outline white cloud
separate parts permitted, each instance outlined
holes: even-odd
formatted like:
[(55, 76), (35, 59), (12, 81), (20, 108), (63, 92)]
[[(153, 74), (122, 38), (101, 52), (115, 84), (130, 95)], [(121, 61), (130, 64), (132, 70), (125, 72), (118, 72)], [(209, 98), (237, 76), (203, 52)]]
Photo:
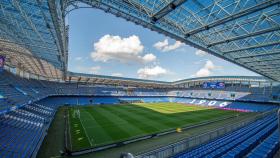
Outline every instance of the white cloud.
[(91, 58), (95, 61), (99, 61), (106, 62), (109, 60), (116, 60), (124, 63), (133, 62), (149, 62), (154, 60), (157, 58), (152, 54), (147, 54), (143, 57), (142, 58), (141, 53), (143, 53), (144, 47), (141, 43), (141, 42), (138, 36), (133, 35), (129, 37), (125, 38), (118, 36), (117, 36), (106, 35), (101, 38), (100, 38), (98, 42), (94, 43), (94, 52), (91, 53)]
[(216, 67), (211, 60), (207, 60), (209, 61), (206, 61), (206, 63), (204, 67), (207, 69), (212, 70)]
[(177, 41), (173, 44), (169, 44), (168, 39), (163, 40), (165, 41), (160, 41), (156, 43), (153, 45), (155, 48), (164, 52), (168, 52), (179, 48), (185, 44), (181, 43), (183, 42)]
[(210, 75), (215, 68), (219, 68), (216, 66), (215, 66), (211, 60), (207, 60), (205, 64), (200, 70), (196, 72), (195, 76), (198, 77), (205, 77), (210, 76)]
[(205, 68), (201, 68), (198, 72), (197, 71), (195, 76), (198, 77), (206, 77), (210, 75), (211, 74), (210, 70)]
[(122, 77), (123, 77), (123, 74), (121, 73), (112, 73), (111, 76)]
[(80, 56), (76, 57), (75, 56), (74, 60), (79, 61), (84, 61), (89, 59), (89, 57), (85, 57)]
[(207, 52), (197, 49), (195, 53), (197, 56), (203, 56), (207, 55)]
[(160, 50), (165, 47), (168, 46), (168, 39), (163, 40), (165, 41), (160, 41), (156, 43), (153, 45), (156, 49)]
[(75, 57), (75, 60), (79, 61), (83, 60), (83, 57)]
[(140, 68), (137, 72), (137, 73), (140, 79), (141, 78), (150, 78), (157, 77), (167, 74), (168, 71), (165, 69), (159, 66), (154, 66), (152, 67), (148, 67)]
[(144, 62), (152, 62), (156, 60), (156, 56), (154, 54), (150, 53), (145, 55), (142, 57), (142, 58)]

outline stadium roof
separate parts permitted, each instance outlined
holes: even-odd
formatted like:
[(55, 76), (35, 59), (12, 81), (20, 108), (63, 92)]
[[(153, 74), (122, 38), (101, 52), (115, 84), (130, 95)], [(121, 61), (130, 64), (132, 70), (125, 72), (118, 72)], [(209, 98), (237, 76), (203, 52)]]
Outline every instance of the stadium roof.
[(264, 83), (278, 84), (278, 83), (261, 76), (215, 76), (203, 77), (193, 78), (171, 82), (158, 81), (154, 80), (148, 80), (129, 78), (110, 76), (99, 75), (69, 72), (66, 79), (66, 82), (82, 83), (87, 84), (92, 84), (113, 85), (119, 85), (123, 86), (124, 85), (130, 87), (140, 87), (161, 88), (171, 88), (183, 86), (189, 83), (199, 83), (215, 81), (235, 83), (235, 82), (240, 83), (240, 82), (251, 83), (253, 82)]
[(12, 67), (16, 67), (31, 73), (53, 78), (62, 78), (63, 74), (66, 70), (67, 60), (66, 41), (66, 28), (64, 25), (64, 19), (62, 15), (61, 8), (58, 3), (54, 3), (54, 1), (40, 0), (0, 0), (0, 54), (5, 55), (7, 59), (7, 64)]
[(65, 15), (70, 11), (84, 6), (82, 3), (90, 7), (101, 9), (107, 12), (126, 19), (147, 28), (158, 32), (219, 57), (275, 80), (280, 81), (280, 0), (170, 0), (0, 0), (0, 54), (5, 54), (7, 57), (7, 65), (18, 67), (31, 73), (54, 78), (60, 78), (67, 75), (68, 41), (68, 28), (64, 22)]
[(102, 75), (90, 74), (80, 73), (68, 72), (68, 77), (83, 77), (98, 78), (110, 79), (117, 80), (125, 80), (132, 81), (143, 82), (158, 83), (164, 84), (167, 83), (172, 83), (170, 82), (161, 81), (153, 80), (140, 79), (132, 78), (121, 77), (113, 76)]
[(208, 77), (199, 77), (187, 79), (175, 81), (174, 84), (177, 84), (189, 82), (193, 82), (202, 81), (202, 82), (207, 81), (236, 81), (241, 82), (239, 81), (243, 82), (241, 81), (250, 82), (267, 82), (272, 81), (264, 77), (260, 76), (210, 76)]
[(114, 85), (125, 85), (129, 87), (142, 87), (161, 88), (170, 88), (172, 87), (171, 82), (157, 81), (153, 80), (149, 80), (130, 78), (121, 77), (109, 76), (102, 75), (88, 74), (80, 73), (68, 72), (67, 79), (66, 77), (66, 82), (76, 82), (90, 84), (95, 84)]

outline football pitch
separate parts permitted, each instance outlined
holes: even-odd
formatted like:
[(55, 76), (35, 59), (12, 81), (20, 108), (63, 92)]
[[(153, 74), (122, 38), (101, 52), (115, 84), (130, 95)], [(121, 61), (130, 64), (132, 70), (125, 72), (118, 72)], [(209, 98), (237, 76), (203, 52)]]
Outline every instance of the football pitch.
[(72, 151), (74, 151), (96, 147), (108, 144), (132, 139), (138, 137), (170, 130), (178, 128), (186, 127), (209, 121), (210, 121), (236, 115), (238, 112), (222, 110), (204, 107), (187, 105), (175, 103), (138, 103), (134, 104), (116, 105), (84, 106), (68, 107), (68, 115), (69, 127), (68, 127), (70, 147)]

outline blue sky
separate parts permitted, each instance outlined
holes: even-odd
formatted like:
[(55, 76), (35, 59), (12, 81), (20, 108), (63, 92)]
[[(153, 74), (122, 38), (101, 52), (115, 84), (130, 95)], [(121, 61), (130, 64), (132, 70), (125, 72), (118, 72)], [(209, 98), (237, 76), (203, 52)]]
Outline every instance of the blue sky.
[(67, 22), (70, 26), (69, 35), (69, 62), (68, 71), (105, 75), (109, 75), (126, 77), (150, 79), (167, 81), (171, 81), (193, 77), (228, 75), (256, 75), (255, 73), (203, 52), (192, 47), (178, 42), (158, 33), (149, 30), (122, 19), (95, 9), (79, 9), (71, 12), (67, 18)]

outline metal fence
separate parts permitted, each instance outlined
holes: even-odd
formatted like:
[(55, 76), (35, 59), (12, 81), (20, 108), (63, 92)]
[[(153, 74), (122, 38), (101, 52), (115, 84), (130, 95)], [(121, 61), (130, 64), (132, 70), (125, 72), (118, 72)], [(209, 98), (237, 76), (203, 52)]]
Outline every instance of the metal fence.
[(244, 121), (229, 125), (204, 133), (200, 135), (188, 138), (187, 138), (176, 143), (171, 144), (148, 152), (137, 155), (135, 158), (167, 158), (175, 155), (179, 153), (190, 149), (196, 146), (207, 142), (225, 134), (247, 125), (252, 122), (253, 122), (270, 114), (277, 112), (274, 110), (272, 111), (271, 111), (259, 114), (251, 118), (247, 119)]

